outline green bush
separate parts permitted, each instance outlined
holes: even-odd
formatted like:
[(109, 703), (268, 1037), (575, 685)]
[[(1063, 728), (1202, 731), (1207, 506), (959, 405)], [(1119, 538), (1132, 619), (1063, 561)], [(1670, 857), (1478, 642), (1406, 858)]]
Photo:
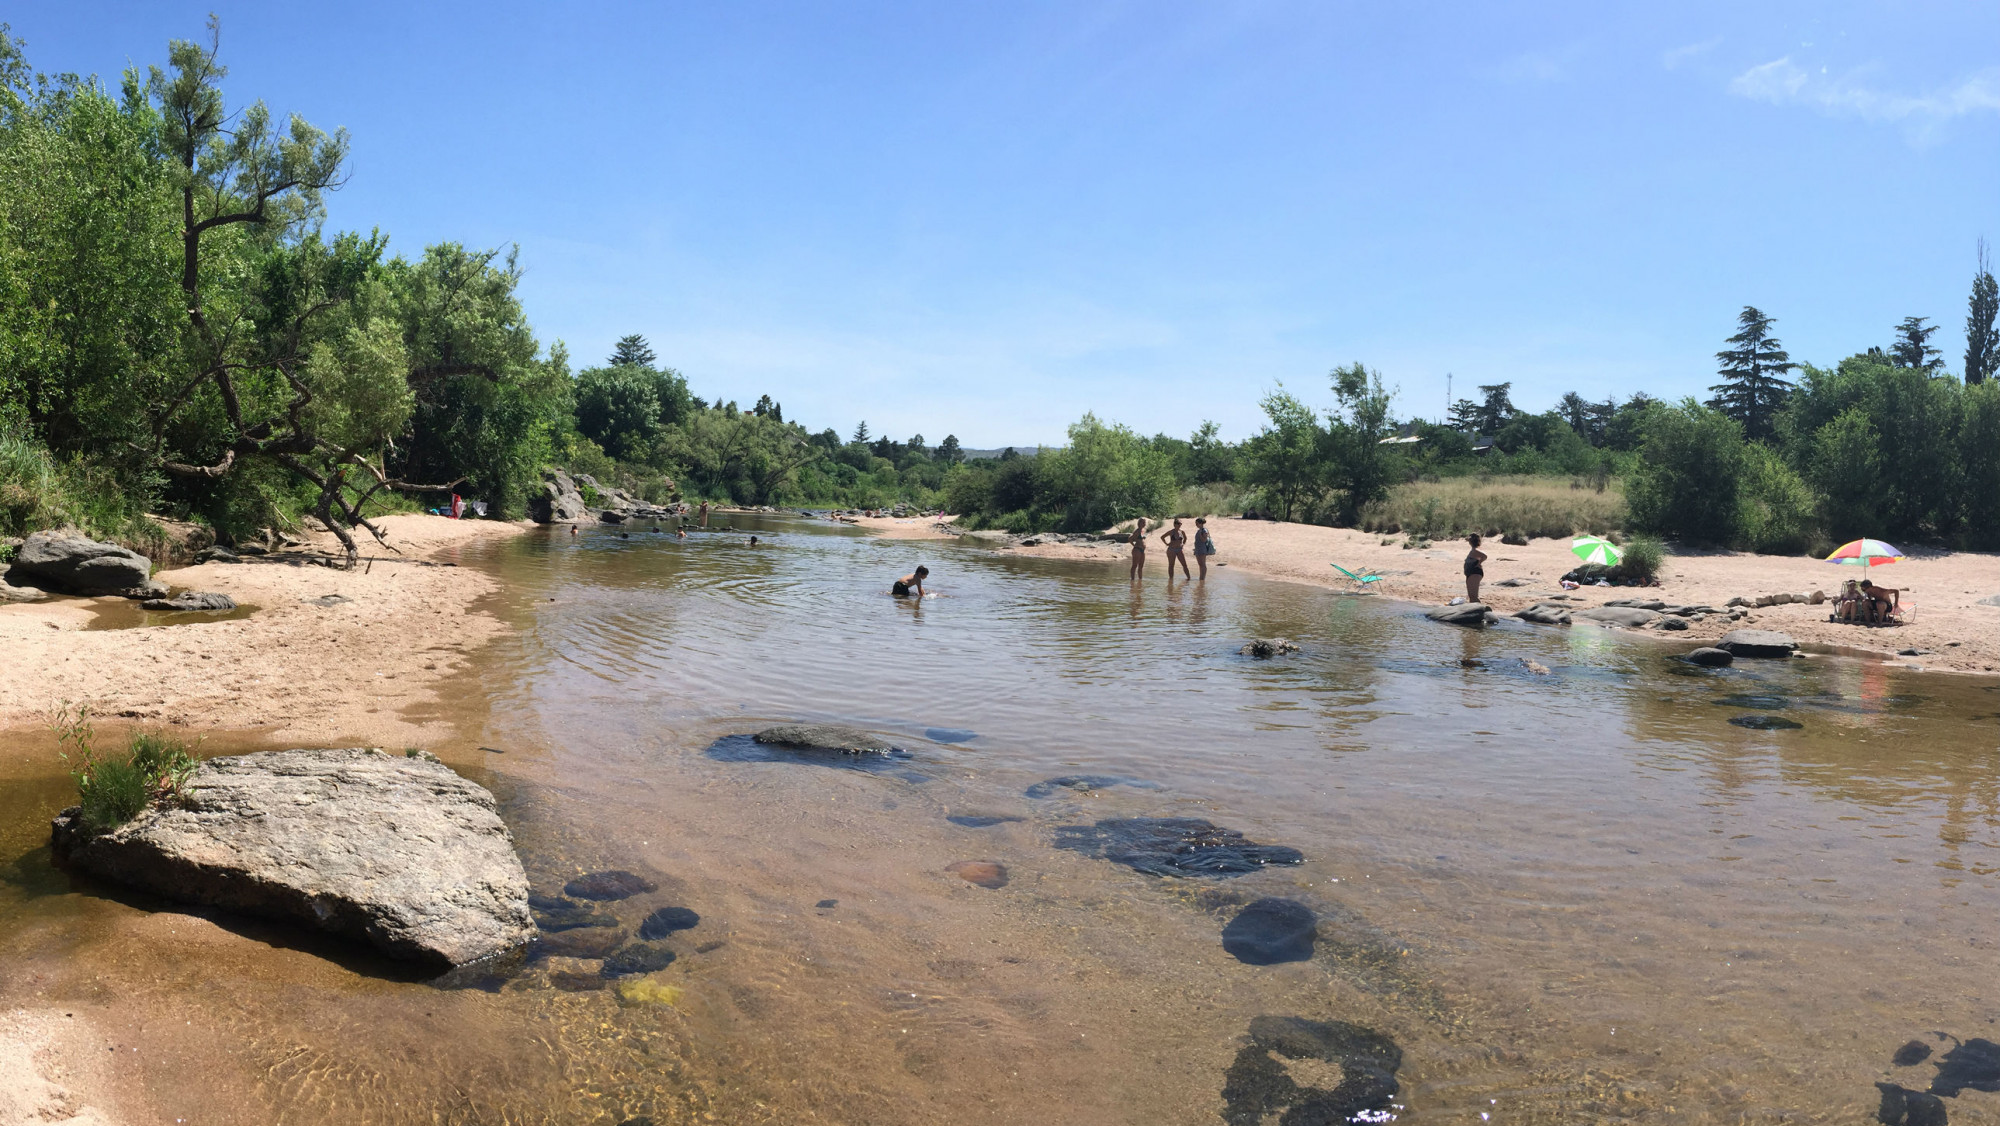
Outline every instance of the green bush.
[(65, 701), (52, 713), (49, 722), (64, 750), (60, 752), (78, 789), (81, 818), (92, 832), (106, 832), (133, 819), (154, 803), (174, 800), (183, 794), (199, 763), (185, 743), (160, 733), (144, 732), (133, 734), (124, 757), (99, 756), (93, 746), (94, 732), (87, 705), (71, 705)]
[(1799, 475), (1776, 453), (1764, 445), (1752, 443), (1745, 446), (1744, 476), (1739, 519), (1739, 544), (1754, 552), (1776, 554), (1801, 554), (1819, 538), (1818, 497)]
[(1633, 526), (1650, 533), (1725, 545), (1737, 541), (1741, 516), (1740, 498), (1744, 459), (1744, 439), (1740, 423), (1689, 398), (1677, 407), (1657, 408), (1647, 413), (1645, 439), (1636, 471), (1626, 490)]
[(1637, 585), (1649, 585), (1656, 579), (1663, 564), (1665, 553), (1663, 544), (1658, 539), (1643, 536), (1634, 539), (1624, 546), (1621, 561), (1614, 570), (1617, 577)]

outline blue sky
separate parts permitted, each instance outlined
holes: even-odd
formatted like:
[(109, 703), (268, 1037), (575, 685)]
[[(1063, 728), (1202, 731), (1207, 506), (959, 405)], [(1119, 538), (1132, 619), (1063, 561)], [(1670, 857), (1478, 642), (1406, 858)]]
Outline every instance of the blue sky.
[(197, 37), (211, 7), (221, 15), (229, 95), (353, 132), (352, 180), (330, 203), (335, 226), (384, 229), (405, 254), (440, 240), (521, 246), (524, 302), (540, 336), (595, 362), (622, 333), (639, 332), (707, 398), (775, 396), (795, 421), (986, 445), (1055, 441), (1081, 412), (1182, 435), (1210, 417), (1233, 439), (1255, 432), (1258, 398), (1277, 384), (1324, 403), (1328, 368), (1359, 359), (1383, 371), (1403, 416), (1442, 414), (1446, 388), (1512, 380), (1517, 404), (1540, 409), (1572, 388), (1590, 396), (1706, 394), (1716, 352), (1744, 303), (1769, 311), (1794, 358), (1826, 363), (1887, 339), (1902, 316), (1929, 315), (1956, 371), (1977, 237), (2000, 241), (2000, 4), (1381, 5), (1189, 2), (729, 4), (239, 4), (68, 0), (8, 14), (38, 69), (105, 74), (163, 59), (169, 37)]

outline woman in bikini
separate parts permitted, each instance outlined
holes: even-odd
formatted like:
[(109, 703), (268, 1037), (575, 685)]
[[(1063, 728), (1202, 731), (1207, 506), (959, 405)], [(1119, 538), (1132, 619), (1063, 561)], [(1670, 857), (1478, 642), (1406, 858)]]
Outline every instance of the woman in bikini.
[(1131, 557), (1128, 578), (1135, 580), (1142, 576), (1146, 547), (1147, 518), (1139, 517), (1135, 524), (1135, 528), (1130, 537)]
[(1199, 570), (1199, 578), (1205, 581), (1208, 557), (1216, 554), (1215, 544), (1206, 526), (1206, 518), (1196, 518), (1196, 530), (1194, 534), (1194, 550)]
[(927, 567), (920, 565), (913, 572), (894, 581), (891, 592), (892, 596), (899, 598), (914, 597), (920, 600), (924, 597), (923, 581), (929, 574)]
[(1184, 578), (1191, 578), (1184, 551), (1187, 535), (1182, 529), (1182, 520), (1175, 517), (1171, 527), (1160, 536), (1166, 546), (1166, 559), (1168, 575), (1170, 582), (1175, 564), (1178, 560)]
[(1464, 567), (1468, 602), (1479, 602), (1479, 587), (1483, 578), (1483, 563), (1488, 557), (1485, 553), (1479, 550), (1481, 538), (1477, 533), (1467, 537), (1470, 548), (1465, 558)]

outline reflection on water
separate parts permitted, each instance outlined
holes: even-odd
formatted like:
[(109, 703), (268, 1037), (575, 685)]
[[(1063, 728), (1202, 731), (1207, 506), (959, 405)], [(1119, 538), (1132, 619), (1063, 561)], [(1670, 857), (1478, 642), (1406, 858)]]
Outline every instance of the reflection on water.
[[(1992, 686), (1831, 657), (1695, 669), (1659, 646), (1599, 629), (1439, 627), (1396, 603), (1218, 574), (1206, 584), (1124, 581), (1122, 568), (991, 555), (795, 521), (738, 519), (738, 534), (526, 536), (476, 560), (511, 580), (498, 609), (519, 627), (462, 686), (464, 743), (438, 752), (500, 795), (555, 939), (522, 973), (448, 993), (79, 888), (48, 870), (43, 827), (65, 784), (45, 773), (0, 787), (0, 954), (39, 984), (0, 984), (0, 1003), (90, 1004), (93, 1019), (145, 1023), (165, 1057), (201, 1065), (148, 1079), (165, 1110), (200, 1108), (201, 1121), (1092, 1123), (1338, 1121), (1354, 1113), (1416, 1121), (1866, 1121), (1895, 1088), (1928, 1094), (1923, 1065), (1891, 1062), (1913, 1037), (1974, 1062), (1996, 1009), (1993, 915), (2000, 851), (2000, 780)], [(898, 737), (907, 755), (823, 758), (752, 743), (750, 732), (796, 719), (858, 724)], [(2000, 1095), (1970, 1081), (1934, 1095), (1958, 1123), (2000, 1116)], [(928, 562), (937, 599), (892, 601), (888, 581)], [(564, 894), (606, 872), (630, 875), (630, 896), (597, 901)], [(1293, 637), (1305, 652), (1262, 662), (1236, 652), (1248, 638)], [(1785, 730), (1745, 729), (1743, 717), (1797, 722)]]

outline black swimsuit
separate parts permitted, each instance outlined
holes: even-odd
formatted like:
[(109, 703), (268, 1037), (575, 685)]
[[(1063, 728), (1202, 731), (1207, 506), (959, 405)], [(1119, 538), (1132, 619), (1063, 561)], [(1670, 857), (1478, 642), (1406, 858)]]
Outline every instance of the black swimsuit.
[(1480, 562), (1473, 559), (1468, 555), (1464, 565), (1464, 574), (1469, 577), (1477, 575), (1483, 577), (1483, 568)]

